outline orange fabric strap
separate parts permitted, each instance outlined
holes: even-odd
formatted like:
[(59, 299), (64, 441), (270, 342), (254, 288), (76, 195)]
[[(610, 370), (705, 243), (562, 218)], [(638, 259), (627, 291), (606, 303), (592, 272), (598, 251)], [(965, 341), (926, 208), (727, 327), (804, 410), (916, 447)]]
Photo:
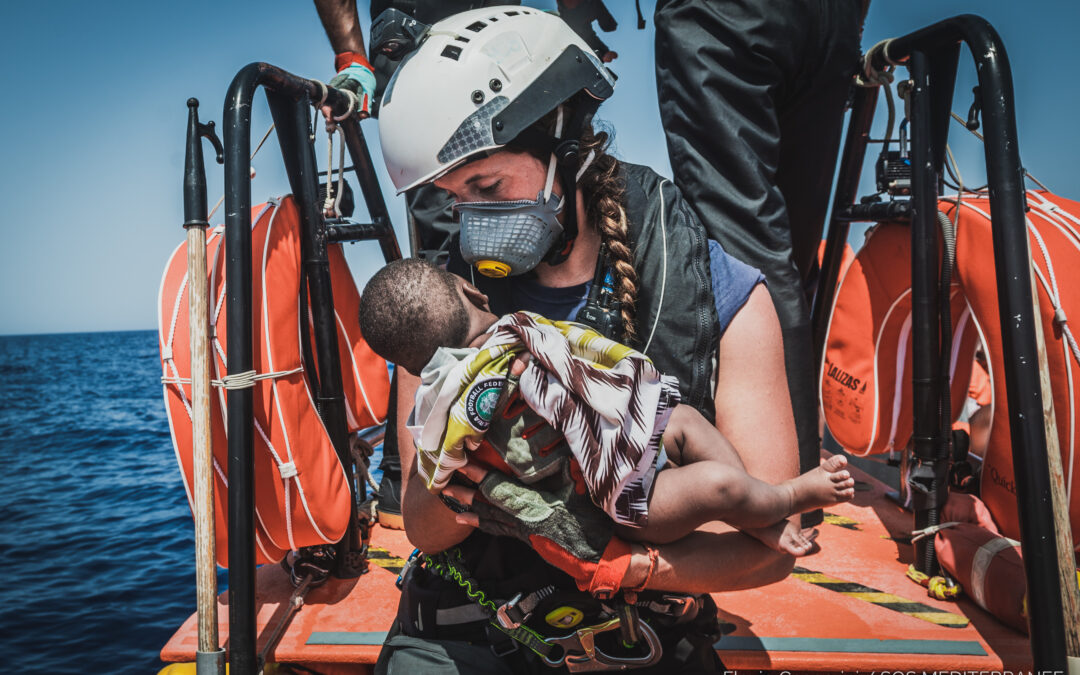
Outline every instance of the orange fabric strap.
[(587, 590), (593, 595), (599, 598), (611, 598), (620, 587), (629, 567), (631, 559), (630, 543), (617, 537), (612, 537), (596, 566), (594, 573), (588, 583)]

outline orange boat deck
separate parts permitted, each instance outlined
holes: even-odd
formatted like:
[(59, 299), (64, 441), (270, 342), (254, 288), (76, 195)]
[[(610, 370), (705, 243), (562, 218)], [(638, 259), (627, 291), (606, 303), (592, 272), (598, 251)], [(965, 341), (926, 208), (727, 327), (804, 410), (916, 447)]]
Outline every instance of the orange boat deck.
[[(727, 668), (799, 672), (880, 671), (1023, 671), (1032, 669), (1028, 638), (1005, 626), (965, 598), (957, 602), (936, 601), (904, 575), (912, 556), (912, 547), (902, 541), (911, 526), (911, 517), (886, 497), (887, 486), (857, 469), (852, 470), (860, 484), (854, 501), (828, 510), (818, 538), (822, 550), (799, 560), (793, 576), (767, 587), (715, 595), (722, 619), (737, 627), (715, 645)], [(412, 550), (403, 533), (376, 527), (372, 545), (379, 547), (370, 572), (357, 579), (336, 580), (312, 590), (267, 660), (304, 665), (325, 673), (368, 672), (376, 659), (384, 635), (396, 612), (398, 593), (394, 583), (402, 559)], [(287, 608), (292, 589), (286, 573), (277, 565), (260, 568), (257, 575), (258, 650), (262, 648)], [(192, 614), (161, 651), (165, 662), (193, 661), (197, 645), (197, 619)], [(228, 639), (226, 593), (218, 599), (221, 641)]]

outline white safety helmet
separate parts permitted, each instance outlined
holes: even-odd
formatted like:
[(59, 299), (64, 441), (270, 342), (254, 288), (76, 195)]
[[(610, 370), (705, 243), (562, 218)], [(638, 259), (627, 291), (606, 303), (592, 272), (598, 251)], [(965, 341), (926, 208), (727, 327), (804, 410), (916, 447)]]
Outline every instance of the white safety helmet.
[(398, 193), (435, 179), (473, 155), (505, 145), (539, 119), (584, 89), (596, 105), (612, 93), (615, 79), (587, 45), (560, 17), (529, 7), (503, 6), (478, 9), (454, 15), (431, 26), (417, 49), (405, 57), (388, 84), (380, 104), (379, 129), (384, 161)]

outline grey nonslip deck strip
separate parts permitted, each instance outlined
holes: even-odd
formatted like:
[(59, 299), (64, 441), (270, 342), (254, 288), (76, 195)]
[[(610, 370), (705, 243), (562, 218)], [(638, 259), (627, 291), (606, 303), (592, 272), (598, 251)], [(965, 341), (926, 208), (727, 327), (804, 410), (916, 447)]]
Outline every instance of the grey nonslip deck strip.
[[(882, 640), (870, 639), (793, 638), (744, 636), (725, 636), (713, 646), (720, 651), (761, 651), (784, 652), (851, 653), (961, 655), (986, 656), (986, 652), (977, 641), (901, 639)], [(307, 641), (308, 645), (381, 645), (385, 640), (386, 632), (328, 632), (312, 632)]]
[(720, 651), (751, 651), (841, 653), (919, 654), (940, 655), (963, 655), (986, 656), (986, 652), (978, 641), (931, 640), (919, 639), (860, 639), (802, 638), (739, 636), (725, 636), (713, 646)]

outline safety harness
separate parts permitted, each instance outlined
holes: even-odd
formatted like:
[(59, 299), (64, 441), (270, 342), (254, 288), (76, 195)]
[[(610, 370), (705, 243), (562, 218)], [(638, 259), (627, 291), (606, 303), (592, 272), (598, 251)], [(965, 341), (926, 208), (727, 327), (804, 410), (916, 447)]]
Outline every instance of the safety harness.
[[(446, 627), (486, 621), (485, 632), (495, 656), (505, 656), (524, 646), (550, 667), (565, 667), (571, 672), (636, 669), (657, 664), (664, 653), (659, 638), (651, 625), (640, 616), (641, 609), (673, 623), (694, 619), (701, 608), (701, 597), (660, 593), (638, 599), (635, 594), (624, 594), (610, 601), (594, 600), (593, 620), (582, 626), (585, 615), (579, 608), (567, 606), (555, 607), (556, 585), (549, 584), (527, 594), (518, 593), (508, 600), (501, 601), (489, 595), (469, 573), (460, 549), (455, 548), (436, 555), (426, 555), (415, 549), (396, 581), (400, 589), (407, 585), (410, 575), (421, 569), (461, 588), (472, 603), (435, 610), (437, 626)], [(597, 642), (598, 635), (619, 631), (620, 640), (627, 655), (614, 655), (604, 651)], [(546, 605), (550, 606), (544, 620), (558, 634), (546, 635), (526, 624)]]

